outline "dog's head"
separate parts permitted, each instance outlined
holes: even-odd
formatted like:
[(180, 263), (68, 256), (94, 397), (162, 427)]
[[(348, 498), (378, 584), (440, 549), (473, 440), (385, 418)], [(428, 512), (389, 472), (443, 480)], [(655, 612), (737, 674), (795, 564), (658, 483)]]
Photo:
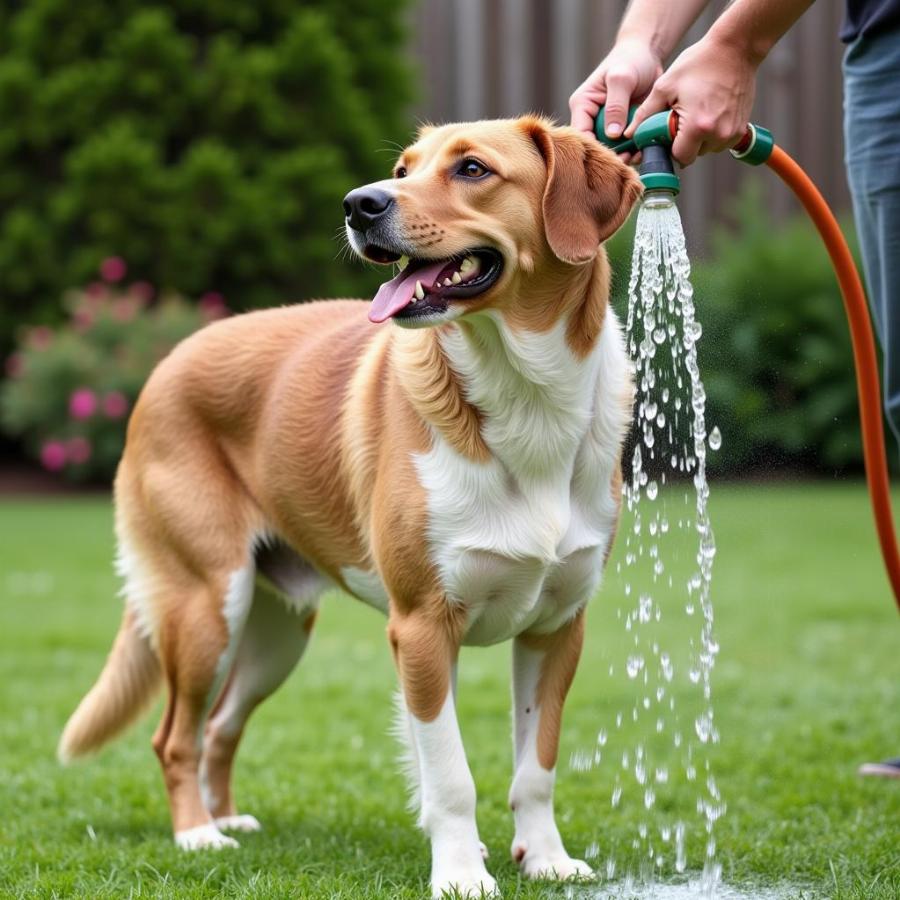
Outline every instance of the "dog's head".
[(490, 306), (502, 308), (522, 292), (508, 290), (550, 265), (581, 266), (594, 260), (600, 246), (624, 221), (641, 191), (639, 179), (616, 155), (591, 138), (536, 117), (421, 128), (417, 141), (399, 156), (391, 178), (353, 190), (344, 200), (347, 234), (353, 250), (370, 261), (387, 264), (409, 259), (404, 269), (380, 287), (370, 310), (370, 320), (380, 322), (392, 317), (403, 326), (435, 325)]

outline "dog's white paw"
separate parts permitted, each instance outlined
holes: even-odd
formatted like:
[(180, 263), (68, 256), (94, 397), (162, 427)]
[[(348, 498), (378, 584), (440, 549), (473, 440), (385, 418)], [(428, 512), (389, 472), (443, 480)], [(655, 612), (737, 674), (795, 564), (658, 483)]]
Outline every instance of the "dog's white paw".
[(462, 898), (469, 900), (480, 900), (480, 898), (496, 898), (500, 896), (495, 879), (488, 874), (486, 870), (465, 875), (437, 876), (432, 878), (432, 897), (436, 900), (444, 900)]
[(479, 841), (479, 846), (482, 859), (485, 860), (489, 858), (489, 851), (486, 845), (481, 841)]
[(237, 841), (225, 835), (212, 822), (177, 832), (174, 836), (176, 845), (182, 850), (191, 851), (206, 849), (212, 849), (237, 848), (239, 845)]
[(260, 831), (262, 827), (259, 821), (253, 815), (245, 814), (237, 814), (235, 815), (220, 817), (214, 819), (215, 826), (221, 831), (252, 832)]
[(520, 841), (514, 843), (512, 849), (512, 857), (519, 865), (523, 874), (528, 878), (546, 880), (592, 880), (596, 875), (589, 865), (583, 861), (569, 857), (564, 851), (543, 853), (538, 850), (529, 850), (527, 842)]

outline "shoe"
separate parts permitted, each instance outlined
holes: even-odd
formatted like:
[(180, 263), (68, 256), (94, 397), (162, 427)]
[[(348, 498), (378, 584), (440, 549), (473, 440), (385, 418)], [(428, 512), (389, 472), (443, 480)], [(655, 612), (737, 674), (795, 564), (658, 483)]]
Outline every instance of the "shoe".
[(900, 757), (877, 763), (866, 763), (860, 766), (857, 773), (862, 776), (870, 776), (888, 778), (896, 778), (900, 779)]

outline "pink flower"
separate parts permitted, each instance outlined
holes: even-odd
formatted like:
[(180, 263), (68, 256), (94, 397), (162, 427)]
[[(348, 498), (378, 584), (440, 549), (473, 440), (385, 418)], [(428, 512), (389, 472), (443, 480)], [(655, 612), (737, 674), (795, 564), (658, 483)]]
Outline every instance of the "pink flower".
[(121, 281), (125, 277), (127, 270), (127, 266), (125, 262), (121, 257), (113, 256), (103, 260), (100, 266), (100, 273), (103, 279), (107, 282), (112, 283)]
[(29, 343), (32, 349), (42, 351), (48, 349), (53, 340), (53, 332), (48, 326), (38, 326), (30, 330), (29, 337)]
[(19, 352), (15, 352), (7, 357), (5, 365), (6, 374), (11, 378), (19, 378), (24, 372), (24, 355)]
[(78, 420), (84, 420), (93, 416), (96, 411), (98, 403), (96, 394), (90, 388), (78, 388), (71, 394), (69, 404), (69, 412), (72, 418)]
[(59, 471), (65, 466), (67, 459), (67, 450), (63, 443), (59, 441), (52, 440), (44, 443), (41, 449), (40, 456), (42, 465), (49, 471)]
[(199, 300), (199, 306), (202, 314), (206, 319), (211, 320), (218, 319), (227, 316), (228, 311), (224, 298), (220, 292), (206, 292)]
[(84, 290), (85, 295), (89, 298), (96, 301), (96, 300), (104, 298), (108, 293), (108, 288), (103, 282), (95, 281), (88, 284)]
[(84, 333), (90, 330), (94, 323), (95, 317), (93, 312), (85, 305), (74, 310), (72, 316), (72, 326), (77, 333)]
[(129, 405), (128, 400), (122, 392), (118, 391), (111, 391), (105, 394), (102, 403), (103, 412), (109, 419), (120, 419), (127, 413)]
[(114, 319), (119, 322), (127, 322), (132, 320), (135, 316), (138, 310), (139, 302), (134, 296), (126, 295), (117, 298), (113, 302), (111, 311)]
[(69, 462), (77, 465), (85, 463), (91, 458), (92, 448), (90, 441), (86, 438), (82, 436), (77, 436), (66, 441), (65, 450)]
[(136, 281), (129, 288), (129, 293), (135, 296), (143, 302), (148, 302), (153, 298), (155, 291), (153, 285), (146, 281)]

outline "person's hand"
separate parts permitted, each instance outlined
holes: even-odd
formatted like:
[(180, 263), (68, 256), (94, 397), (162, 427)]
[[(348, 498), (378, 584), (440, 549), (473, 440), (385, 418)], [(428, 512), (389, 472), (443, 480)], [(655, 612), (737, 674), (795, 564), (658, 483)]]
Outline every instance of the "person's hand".
[(730, 148), (738, 142), (745, 132), (753, 103), (757, 65), (731, 45), (724, 44), (708, 33), (703, 39), (683, 51), (664, 74), (657, 79), (650, 93), (639, 108), (625, 134), (630, 137), (639, 124), (652, 114), (670, 108), (678, 114), (678, 130), (672, 146), (672, 155), (683, 166), (690, 165), (697, 156)]
[(645, 97), (662, 71), (662, 62), (646, 42), (637, 38), (623, 36), (598, 66), (570, 97), (571, 125), (580, 131), (594, 135), (594, 123), (600, 108), (605, 105), (605, 130), (608, 137), (617, 139), (625, 129), (628, 110), (632, 100), (639, 101)]

